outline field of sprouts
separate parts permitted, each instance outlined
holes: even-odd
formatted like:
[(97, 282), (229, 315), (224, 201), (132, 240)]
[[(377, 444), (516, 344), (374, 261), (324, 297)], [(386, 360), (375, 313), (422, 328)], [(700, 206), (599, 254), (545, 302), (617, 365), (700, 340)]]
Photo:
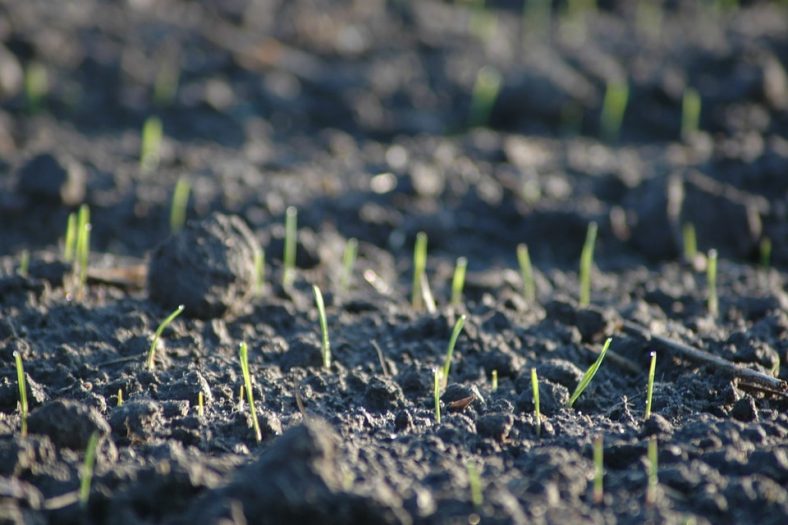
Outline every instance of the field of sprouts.
[(4, 0), (0, 2), (0, 524), (546, 524), (788, 524), (788, 4), (780, 1), (668, 0)]

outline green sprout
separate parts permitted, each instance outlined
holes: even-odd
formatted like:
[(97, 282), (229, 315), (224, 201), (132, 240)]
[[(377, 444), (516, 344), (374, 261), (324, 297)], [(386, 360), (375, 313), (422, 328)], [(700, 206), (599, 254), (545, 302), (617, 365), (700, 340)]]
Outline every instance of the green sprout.
[(176, 52), (168, 50), (165, 54), (165, 59), (160, 62), (156, 75), (154, 83), (153, 100), (155, 105), (159, 107), (165, 107), (171, 105), (177, 92), (180, 79), (180, 70), (178, 66), (178, 56)]
[(441, 375), (442, 377), (441, 369), (435, 366), (434, 371), (434, 385), (433, 389), (434, 405), (434, 419), (436, 424), (440, 424), (441, 422), (440, 395), (441, 385), (443, 381)]
[(265, 280), (265, 250), (259, 247), (256, 247), (254, 255), (255, 277), (255, 295), (261, 295)]
[(88, 503), (96, 459), (96, 454), (99, 436), (98, 432), (94, 431), (89, 438), (80, 475), (81, 481), (80, 483), (79, 498), (80, 505), (83, 509), (86, 508)]
[(466, 463), (466, 467), (468, 478), (472, 504), (476, 508), (483, 506), (483, 499), (482, 486), (479, 472), (476, 465), (469, 461)]
[(593, 452), (593, 459), (595, 470), (593, 490), (593, 496), (594, 502), (598, 504), (602, 502), (604, 493), (603, 482), (604, 473), (603, 446), (603, 435), (599, 435), (594, 439)]
[(646, 406), (645, 410), (644, 419), (647, 420), (651, 417), (652, 407), (652, 398), (654, 381), (655, 373), (656, 359), (657, 355), (655, 351), (651, 351), (650, 354), (650, 363), (647, 387), (647, 391)]
[(492, 110), (501, 88), (502, 80), (501, 74), (497, 70), (491, 66), (484, 66), (478, 72), (473, 89), (470, 109), (469, 122), (470, 127), (475, 127), (484, 125), (488, 123)]
[(524, 244), (518, 244), (517, 249), (517, 256), (522, 280), (523, 290), (523, 296), (526, 301), (530, 303), (534, 303), (536, 296), (535, 285), (533, 273), (528, 247)]
[(541, 415), (540, 406), (539, 385), (537, 372), (536, 368), (531, 368), (531, 375), (532, 395), (535, 412), (536, 426), (537, 435), (540, 435), (541, 427)]
[(449, 343), (448, 344), (446, 355), (443, 365), (442, 370), (443, 379), (446, 381), (448, 380), (454, 349), (458, 338), (463, 328), (466, 319), (466, 315), (461, 315), (457, 320), (452, 331)]
[(161, 322), (156, 331), (148, 352), (146, 363), (146, 367), (151, 372), (154, 368), (154, 361), (157, 344), (163, 332), (172, 322), (176, 318), (184, 311), (184, 305), (179, 305), (172, 313)]
[(608, 82), (606, 86), (601, 116), (601, 132), (604, 139), (609, 142), (613, 142), (617, 140), (619, 135), (627, 105), (629, 94), (629, 89), (627, 83), (612, 82)]
[(571, 408), (576, 401), (587, 387), (600, 367), (603, 360), (612, 341), (612, 338), (607, 338), (601, 351), (594, 363), (589, 367), (581, 379), (569, 400), (567, 406)]
[(426, 269), (427, 257), (427, 244), (428, 240), (425, 232), (418, 232), (415, 240), (413, 259), (413, 272), (412, 295), (411, 301), (412, 307), (416, 310), (421, 310), (424, 304), (423, 300), (422, 285), (422, 277)]
[(67, 226), (64, 243), (63, 253), (63, 257), (66, 262), (72, 262), (75, 256), (77, 233), (77, 214), (73, 212), (68, 214)]
[(498, 373), (497, 369), (493, 369), (491, 373), (491, 389), (493, 392), (497, 391), (498, 387)]
[(21, 354), (15, 350), (13, 353), (15, 359), (19, 392), (20, 398), (21, 428), (20, 432), (22, 437), (27, 436), (27, 425), (28, 407), (27, 392), (25, 376)]
[(286, 209), (285, 224), (285, 233), (283, 262), (282, 285), (288, 288), (292, 283), (294, 276), (296, 260), (297, 240), (297, 209), (291, 206)]
[(246, 343), (242, 342), (240, 345), (239, 355), (245, 390), (246, 390), (248, 404), (255, 434), (256, 441), (259, 443), (262, 439), (262, 435), (258, 421), (251, 382), (251, 378), (249, 370), (248, 357), (248, 348)]
[(198, 391), (198, 417), (200, 418), (204, 418), (204, 395), (202, 391)]
[(172, 198), (170, 216), (170, 229), (172, 233), (176, 233), (182, 229), (186, 220), (188, 201), (191, 188), (191, 184), (186, 177), (182, 176), (177, 181), (174, 190)]
[(358, 242), (356, 238), (350, 238), (346, 243), (343, 253), (342, 262), (342, 273), (340, 281), (340, 290), (343, 291), (347, 290), (351, 280), (357, 256), (358, 246)]
[(143, 173), (149, 173), (156, 170), (159, 164), (163, 137), (162, 121), (157, 117), (151, 116), (146, 119), (143, 125), (141, 139), (140, 162), (140, 168)]
[(121, 388), (119, 388), (117, 394), (117, 407), (122, 407), (123, 405), (124, 400), (123, 399), (123, 392)]
[(648, 480), (646, 497), (646, 501), (649, 505), (654, 503), (656, 499), (656, 493), (658, 486), (658, 457), (657, 440), (655, 436), (649, 439), (647, 451), (648, 463)]
[(18, 275), (24, 277), (28, 276), (30, 260), (30, 254), (29, 250), (25, 249), (20, 253), (20, 259), (17, 271)]
[(598, 227), (596, 222), (591, 222), (588, 226), (586, 237), (581, 254), (580, 263), (580, 282), (579, 305), (584, 308), (590, 304), (591, 273), (593, 262), (594, 248), (596, 240)]
[(767, 236), (760, 241), (759, 247), (759, 258), (761, 267), (765, 270), (769, 269), (770, 264), (772, 248), (772, 244), (771, 240)]
[(707, 305), (709, 313), (715, 318), (718, 314), (718, 301), (716, 281), (717, 281), (717, 259), (718, 257), (716, 249), (710, 249), (708, 253), (707, 274), (707, 290), (708, 294), (707, 299)]
[(695, 226), (691, 223), (685, 223), (682, 229), (683, 253), (685, 262), (692, 263), (697, 258), (697, 240)]
[(77, 218), (77, 224), (75, 246), (74, 254), (76, 263), (74, 266), (74, 275), (79, 291), (83, 292), (87, 279), (88, 266), (90, 247), (90, 233), (91, 229), (90, 218), (90, 208), (85, 204), (80, 206)]
[(682, 99), (681, 136), (685, 140), (698, 132), (701, 112), (701, 100), (700, 96), (696, 90), (688, 87), (684, 91)]
[(462, 295), (467, 267), (467, 258), (463, 257), (458, 257), (456, 261), (455, 267), (452, 279), (451, 290), (451, 304), (456, 307), (460, 305), (462, 301)]
[(29, 113), (37, 113), (41, 109), (43, 102), (49, 90), (49, 83), (47, 70), (41, 63), (35, 62), (31, 62), (25, 70), (24, 77), (24, 90), (26, 106)]
[(331, 364), (331, 354), (330, 343), (328, 333), (327, 322), (323, 297), (320, 289), (317, 285), (313, 285), (313, 290), (316, 306), (318, 310), (319, 320), (321, 332), (321, 343), (323, 366), (324, 368), (329, 369)]

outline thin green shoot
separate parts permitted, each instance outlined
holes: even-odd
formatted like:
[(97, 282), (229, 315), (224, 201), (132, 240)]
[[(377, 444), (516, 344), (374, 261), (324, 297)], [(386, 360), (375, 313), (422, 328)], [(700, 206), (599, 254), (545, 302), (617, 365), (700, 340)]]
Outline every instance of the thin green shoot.
[(470, 127), (482, 126), (488, 124), (493, 107), (501, 89), (502, 77), (500, 73), (492, 66), (484, 66), (478, 71), (472, 93), (472, 97), (470, 109), (469, 122)]
[(536, 368), (531, 368), (531, 377), (532, 395), (535, 413), (537, 435), (540, 435), (541, 429), (541, 421), (540, 398), (539, 385), (537, 372)]
[(434, 419), (436, 424), (441, 424), (441, 419), (440, 396), (442, 382), (443, 382), (441, 369), (438, 367), (434, 367), (434, 384), (433, 388), (434, 406)]
[(601, 131), (603, 139), (609, 142), (615, 142), (619, 136), (625, 113), (629, 96), (629, 89), (627, 83), (615, 82), (608, 82), (606, 86), (601, 116)]
[(426, 272), (421, 274), (421, 288), (423, 303), (426, 309), (429, 314), (433, 314), (437, 312), (437, 306), (433, 295), (431, 289), (427, 276)]
[(455, 268), (453, 274), (451, 288), (451, 304), (456, 307), (460, 306), (462, 300), (462, 296), (467, 268), (467, 258), (463, 257), (458, 257), (456, 261)]
[(604, 461), (603, 456), (604, 452), (603, 445), (603, 436), (600, 434), (595, 438), (593, 448), (593, 458), (595, 474), (594, 476), (593, 495), (594, 502), (598, 504), (602, 503), (604, 495), (604, 487), (603, 483), (604, 473)]
[(257, 417), (253, 391), (252, 388), (248, 362), (248, 348), (246, 343), (243, 341), (240, 345), (239, 355), (243, 378), (243, 385), (245, 389), (251, 417), (256, 440), (259, 443), (262, 439), (262, 435)]
[(658, 485), (658, 455), (657, 440), (655, 436), (649, 439), (647, 451), (648, 465), (648, 481), (646, 497), (646, 502), (650, 505), (655, 502)]
[(29, 272), (30, 254), (29, 250), (23, 249), (20, 255), (20, 259), (19, 264), (17, 270), (18, 275), (23, 277), (27, 277)]
[(759, 247), (759, 257), (761, 268), (768, 271), (770, 264), (772, 248), (772, 244), (771, 240), (767, 236), (760, 241)]
[(179, 305), (175, 310), (160, 323), (155, 333), (147, 355), (146, 366), (149, 371), (154, 370), (154, 362), (156, 349), (160, 338), (163, 332), (173, 321), (176, 318), (184, 311), (184, 305)]
[(569, 400), (567, 406), (571, 408), (590, 383), (596, 373), (601, 365), (603, 360), (612, 341), (612, 338), (607, 338), (601, 351), (594, 363), (589, 367), (581, 379)]
[(413, 278), (411, 303), (413, 308), (418, 311), (424, 307), (422, 288), (422, 275), (425, 273), (427, 260), (427, 247), (428, 239), (426, 233), (422, 232), (418, 232), (415, 240), (413, 259)]
[(497, 391), (498, 387), (498, 373), (497, 369), (493, 369), (491, 373), (491, 389), (493, 392)]
[(686, 140), (696, 134), (699, 129), (701, 110), (701, 100), (700, 96), (696, 90), (688, 87), (684, 91), (682, 99), (681, 134), (682, 139)]
[(202, 419), (202, 417), (203, 419), (205, 414), (204, 409), (204, 395), (202, 391), (198, 391), (198, 417)]
[(682, 228), (683, 254), (685, 262), (692, 264), (697, 259), (697, 240), (695, 226), (691, 223), (685, 223)]
[(180, 77), (179, 59), (178, 54), (173, 48), (168, 48), (164, 54), (164, 60), (161, 61), (158, 68), (154, 83), (153, 100), (155, 105), (159, 107), (166, 107), (171, 105), (177, 93)]
[(123, 396), (123, 392), (121, 388), (119, 388), (117, 394), (117, 407), (122, 407), (124, 402)]
[(647, 389), (646, 406), (645, 410), (644, 419), (647, 420), (651, 417), (652, 407), (652, 399), (656, 362), (657, 353), (653, 350), (650, 354), (650, 364), (648, 378)]
[(191, 189), (191, 184), (187, 178), (183, 176), (177, 180), (174, 190), (172, 198), (170, 214), (170, 227), (171, 233), (175, 233), (181, 230), (185, 223), (186, 219), (189, 196)]
[(584, 308), (590, 304), (591, 276), (593, 261), (594, 250), (598, 228), (596, 222), (591, 222), (588, 226), (586, 237), (581, 254), (580, 263), (580, 282), (579, 305)]
[(536, 294), (534, 276), (528, 248), (526, 244), (518, 244), (517, 249), (517, 256), (522, 280), (523, 290), (523, 297), (527, 302), (531, 303), (535, 302)]
[(466, 464), (466, 468), (468, 477), (471, 500), (472, 503), (475, 508), (480, 508), (483, 504), (483, 496), (481, 480), (477, 466), (472, 462), (468, 461)]
[(464, 314), (457, 319), (453, 328), (447, 349), (446, 356), (442, 368), (442, 374), (444, 381), (448, 380), (454, 349), (458, 338), (463, 328), (466, 318)]
[(716, 249), (712, 249), (708, 251), (707, 272), (707, 307), (710, 315), (714, 317), (718, 315), (719, 308), (717, 290), (717, 263), (718, 255)]
[(254, 255), (255, 277), (255, 295), (261, 295), (265, 280), (266, 265), (265, 264), (265, 250), (259, 247), (256, 247)]
[(152, 116), (146, 119), (143, 125), (141, 135), (140, 168), (143, 173), (151, 173), (157, 169), (160, 161), (161, 151), (161, 146), (163, 138), (163, 129), (161, 120), (158, 117)]
[(358, 242), (356, 238), (350, 238), (346, 243), (344, 248), (342, 260), (342, 273), (340, 281), (340, 291), (346, 291), (350, 285), (357, 256), (358, 246)]
[(75, 258), (77, 263), (74, 268), (74, 273), (79, 291), (83, 291), (87, 280), (88, 265), (90, 249), (90, 233), (91, 229), (90, 218), (90, 208), (85, 204), (80, 206), (77, 218), (77, 226), (75, 248)]
[(291, 206), (286, 209), (285, 218), (285, 235), (283, 261), (282, 286), (288, 287), (292, 284), (295, 274), (296, 255), (297, 247), (297, 209)]
[(238, 398), (239, 400), (239, 406), (242, 407), (244, 402), (245, 392), (244, 386), (245, 385), (241, 384), (239, 390)]
[(323, 365), (324, 369), (329, 369), (331, 364), (331, 351), (327, 325), (327, 321), (323, 296), (320, 289), (317, 285), (313, 285), (313, 290), (315, 302), (318, 311), (319, 321), (321, 332), (321, 346)]
[(27, 397), (27, 390), (25, 376), (21, 354), (15, 350), (13, 353), (15, 359), (20, 400), (21, 431), (20, 432), (22, 437), (27, 437), (27, 432), (28, 402)]
[(66, 262), (72, 262), (74, 258), (76, 250), (77, 228), (77, 214), (73, 212), (68, 215), (67, 226), (64, 243), (63, 253), (63, 257)]
[(43, 101), (49, 90), (49, 82), (46, 68), (40, 62), (31, 62), (25, 70), (24, 77), (24, 88), (25, 100), (28, 112), (32, 114), (37, 113), (42, 107)]
[(93, 432), (89, 438), (80, 475), (81, 480), (80, 482), (79, 499), (80, 505), (83, 509), (87, 507), (89, 499), (92, 479), (93, 477), (96, 459), (96, 453), (99, 436), (98, 432)]

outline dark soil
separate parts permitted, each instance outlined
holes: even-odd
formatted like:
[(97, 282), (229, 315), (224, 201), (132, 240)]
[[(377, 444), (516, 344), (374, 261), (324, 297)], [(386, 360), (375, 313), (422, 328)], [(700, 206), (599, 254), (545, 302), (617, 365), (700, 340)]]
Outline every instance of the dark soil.
[[(399, 523), (787, 523), (788, 519), (788, 112), (788, 16), (784, 2), (659, 2), (599, 1), (599, 9), (568, 13), (564, 2), (554, 8), (549, 29), (514, 0), (489, 1), (485, 12), (459, 2), (390, 0), (5, 1), (0, 7), (0, 523)], [(87, 286), (80, 290), (62, 253), (67, 215), (84, 202), (91, 207), (91, 253)], [(411, 308), (412, 246), (419, 230), (429, 235), (428, 279), (438, 306), (434, 313)], [(606, 83), (627, 82), (630, 98), (617, 141), (600, 140), (600, 116)], [(452, 327), (461, 313), (467, 315), (443, 396), (441, 423), (434, 421), (433, 368), (442, 364)], [(578, 259), (590, 221), (599, 223), (589, 308), (578, 307)], [(299, 239), (294, 284), (281, 286), (285, 208), (297, 207)], [(159, 165), (140, 169), (140, 130), (149, 116), (159, 116), (165, 130)], [(477, 74), (484, 65), (501, 74), (501, 87), (487, 118), (471, 107)], [(323, 369), (312, 283), (324, 290), (333, 355), (330, 369)], [(169, 236), (170, 201), (177, 179), (191, 182), (186, 228)], [(237, 351), (247, 344), (262, 442), (255, 442)], [(525, 301), (514, 248), (527, 242), (535, 269), (537, 301)], [(700, 130), (681, 137), (682, 98), (690, 86), (702, 97)], [(96, 465), (87, 506), (77, 499), (86, 447), (94, 433), (99, 436)], [(566, 402), (608, 336), (614, 341), (596, 377), (571, 409)], [(718, 250), (719, 315), (708, 313), (705, 252)], [(30, 408), (27, 437), (22, 435), (14, 352), (23, 356)], [(470, 261), (462, 307), (449, 305), (451, 273), (459, 255)], [(604, 438), (604, 498), (594, 501), (592, 448), (597, 435)], [(187, 308), (160, 337), (152, 372), (144, 364), (157, 325), (180, 303)], [(643, 421), (649, 352), (658, 352), (652, 417)], [(341, 254), (349, 238), (359, 239), (359, 258), (345, 290)], [(647, 444), (654, 437), (658, 445), (658, 486), (649, 502)], [(682, 262), (682, 226), (694, 223), (700, 255)], [(538, 432), (531, 391), (531, 368), (539, 374), (542, 420)], [(265, 285), (257, 289), (254, 262), (257, 244), (266, 251)], [(483, 500), (473, 503), (468, 463), (478, 469)], [(725, 360), (716, 364), (687, 357), (686, 345)], [(772, 244), (768, 266), (760, 263), (763, 240)], [(37, 94), (35, 70), (46, 72)]]

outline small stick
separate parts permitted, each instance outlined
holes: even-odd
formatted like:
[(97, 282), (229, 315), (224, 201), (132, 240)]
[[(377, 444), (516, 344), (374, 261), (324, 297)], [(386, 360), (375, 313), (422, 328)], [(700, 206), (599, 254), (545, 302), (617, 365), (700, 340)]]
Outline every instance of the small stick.
[(376, 341), (372, 340), (371, 343), (373, 347), (377, 354), (381, 367), (383, 375), (387, 377), (391, 375), (386, 364), (382, 350)]

